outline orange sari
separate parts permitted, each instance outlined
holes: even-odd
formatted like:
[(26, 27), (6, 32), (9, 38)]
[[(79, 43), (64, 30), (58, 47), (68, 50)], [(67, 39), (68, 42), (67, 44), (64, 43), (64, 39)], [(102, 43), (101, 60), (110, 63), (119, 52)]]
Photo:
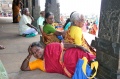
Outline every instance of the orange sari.
[(14, 1), (12, 5), (13, 15), (13, 23), (18, 23), (20, 19), (19, 13), (20, 11), (20, 4), (16, 5), (16, 3)]
[(96, 32), (98, 29), (96, 24), (93, 24), (91, 30), (90, 29), (90, 34), (96, 35)]
[[(93, 49), (87, 42), (84, 37), (83, 34), (78, 34), (81, 35), (83, 35), (78, 39), (81, 39), (79, 41), (81, 42), (81, 46), (85, 47), (89, 52), (95, 55), (96, 55), (96, 53)], [(75, 41), (77, 39), (79, 38), (73, 38), (71, 37), (70, 32), (71, 30), (72, 32), (71, 28), (72, 27), (70, 27), (67, 32), (65, 36), (65, 42), (68, 43), (76, 44)], [(82, 33), (82, 31), (80, 32)], [(78, 28), (77, 27), (77, 29), (78, 29)], [(78, 32), (77, 31), (77, 33), (78, 33)]]

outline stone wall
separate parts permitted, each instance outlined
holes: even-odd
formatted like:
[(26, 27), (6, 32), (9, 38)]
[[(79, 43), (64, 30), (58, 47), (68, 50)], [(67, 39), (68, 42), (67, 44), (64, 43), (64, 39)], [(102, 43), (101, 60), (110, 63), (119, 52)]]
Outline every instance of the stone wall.
[(114, 43), (110, 41), (98, 38), (97, 39), (96, 37), (95, 42), (92, 42), (92, 46), (96, 47), (97, 51), (96, 59), (98, 60), (99, 64), (98, 72), (97, 77), (100, 79), (120, 79), (120, 77), (118, 77), (120, 73), (119, 69), (120, 71), (119, 59), (120, 53), (119, 49), (120, 51), (120, 44), (118, 43)]
[(113, 42), (117, 42), (120, 43), (120, 30), (119, 32), (120, 28), (120, 0), (102, 0), (102, 6), (101, 4), (102, 9), (101, 7), (100, 22), (99, 35), (97, 35), (101, 38), (105, 38), (103, 39), (109, 40)]
[(119, 52), (120, 48), (120, 0), (102, 0), (101, 7), (100, 19), (99, 28), (99, 32), (98, 37), (100, 38), (96, 38), (95, 41), (92, 42), (92, 46), (94, 46), (97, 50), (97, 59), (99, 63), (98, 73), (97, 75), (98, 79), (120, 79), (120, 50)]

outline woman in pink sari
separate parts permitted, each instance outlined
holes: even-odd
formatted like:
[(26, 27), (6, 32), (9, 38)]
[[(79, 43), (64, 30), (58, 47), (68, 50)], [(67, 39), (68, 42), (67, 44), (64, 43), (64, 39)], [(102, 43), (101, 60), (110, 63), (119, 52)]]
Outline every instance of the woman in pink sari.
[[(72, 44), (68, 44), (58, 43), (57, 42), (48, 44), (44, 49), (39, 43), (35, 42), (31, 44), (28, 49), (29, 53), (28, 55), (23, 62), (21, 66), (21, 70), (25, 71), (30, 70), (40, 69), (41, 70), (46, 72), (55, 73), (59, 73), (65, 75), (69, 77), (72, 77), (75, 71), (76, 63), (77, 65), (78, 60), (84, 57), (86, 57), (88, 60), (88, 62), (96, 58), (95, 57), (95, 56), (91, 54), (85, 49), (83, 47)], [(30, 62), (31, 56), (33, 55), (36, 59), (37, 57), (37, 60)], [(65, 49), (62, 48), (67, 48)]]

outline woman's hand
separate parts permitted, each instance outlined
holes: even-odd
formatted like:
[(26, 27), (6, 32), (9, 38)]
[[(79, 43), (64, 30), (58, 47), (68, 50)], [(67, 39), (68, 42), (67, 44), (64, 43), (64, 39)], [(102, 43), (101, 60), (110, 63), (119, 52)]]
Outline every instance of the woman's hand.
[(29, 55), (32, 55), (31, 48), (31, 44), (28, 48), (28, 51)]
[(64, 49), (64, 44), (65, 43), (61, 42), (61, 48)]
[(30, 13), (29, 12), (29, 16), (32, 20), (33, 23), (34, 19)]
[(22, 71), (26, 71), (30, 70), (29, 63), (30, 60), (32, 55), (31, 48), (31, 44), (28, 48), (29, 55), (28, 53), (28, 55), (24, 60), (21, 66), (21, 69)]
[(65, 43), (64, 44), (64, 48), (68, 49), (66, 48), (73, 48), (71, 47), (78, 48), (79, 48), (85, 51), (85, 52), (89, 52), (85, 47), (76, 45), (75, 44)]
[(37, 31), (37, 28), (34, 26), (33, 28)]

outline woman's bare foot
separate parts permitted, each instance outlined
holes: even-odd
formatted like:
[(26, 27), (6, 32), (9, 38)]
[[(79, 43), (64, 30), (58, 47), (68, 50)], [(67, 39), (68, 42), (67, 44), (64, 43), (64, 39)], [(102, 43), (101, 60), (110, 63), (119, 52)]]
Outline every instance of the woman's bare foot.
[(0, 46), (0, 50), (3, 49), (5, 49), (5, 47), (1, 45)]
[(26, 34), (22, 34), (23, 37), (26, 37)]

